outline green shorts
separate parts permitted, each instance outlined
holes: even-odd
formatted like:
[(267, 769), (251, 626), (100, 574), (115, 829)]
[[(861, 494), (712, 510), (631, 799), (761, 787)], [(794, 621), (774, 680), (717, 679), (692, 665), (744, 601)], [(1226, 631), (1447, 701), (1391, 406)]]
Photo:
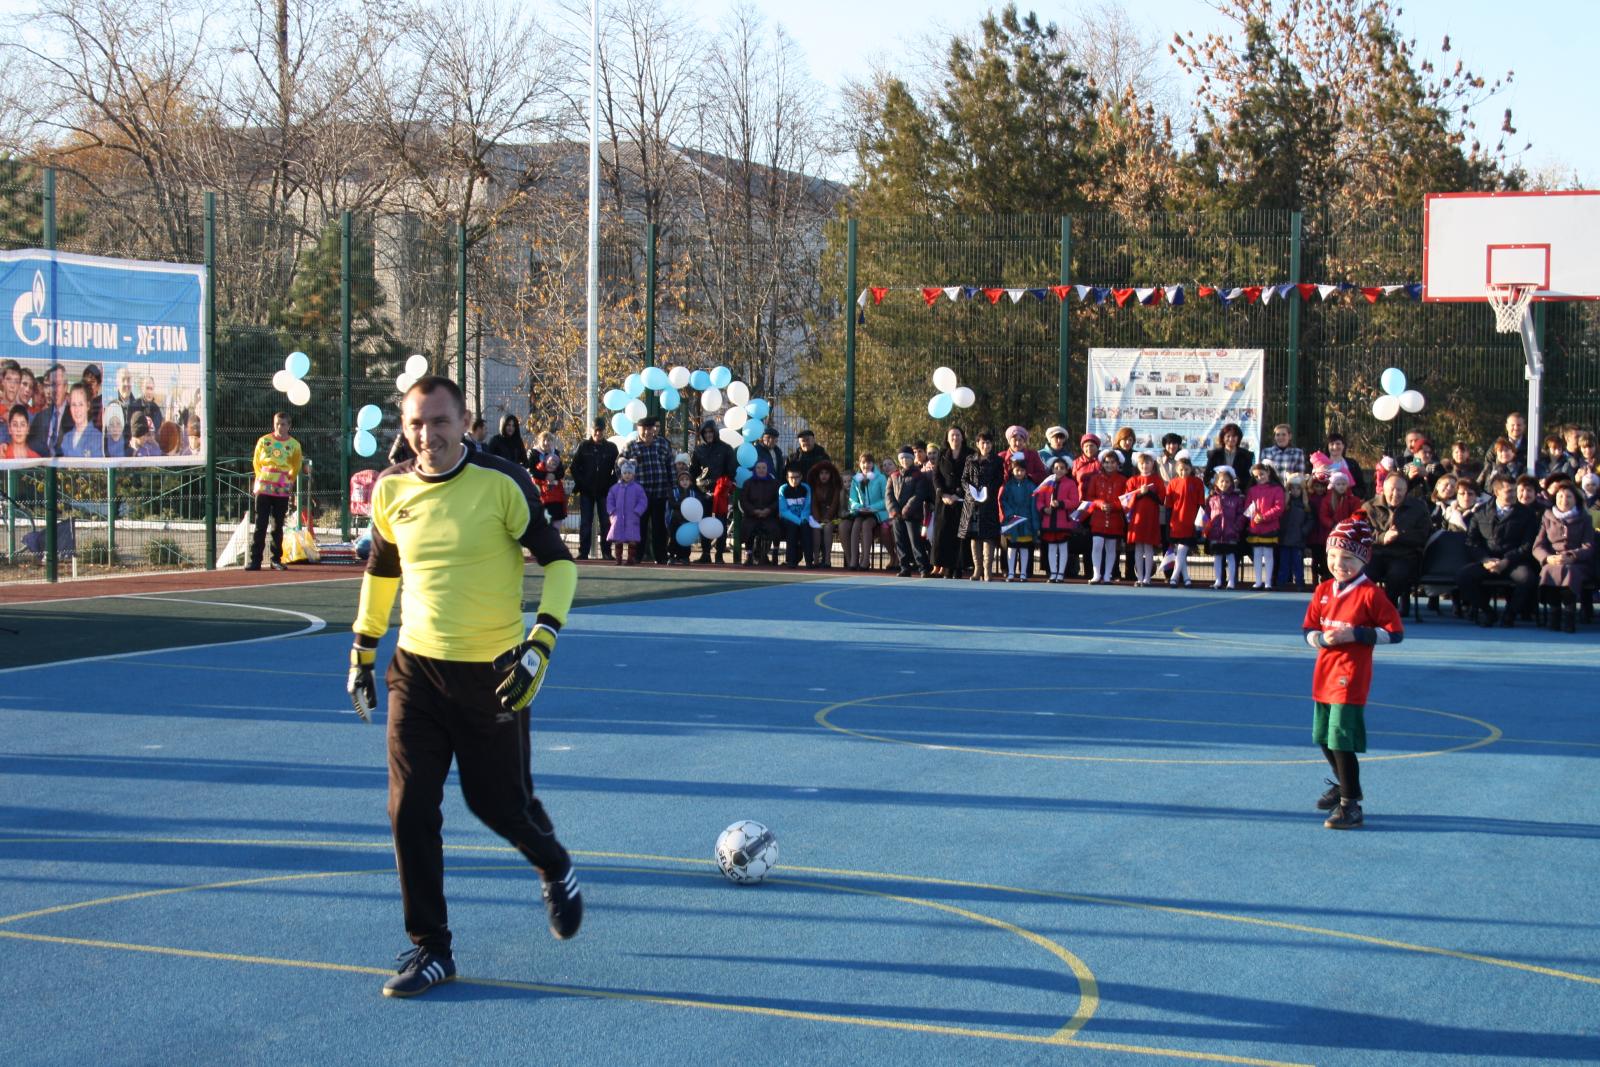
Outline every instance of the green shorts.
[(1314, 702), (1314, 723), (1313, 732), (1314, 742), (1332, 750), (1361, 753), (1366, 751), (1366, 740), (1363, 705)]

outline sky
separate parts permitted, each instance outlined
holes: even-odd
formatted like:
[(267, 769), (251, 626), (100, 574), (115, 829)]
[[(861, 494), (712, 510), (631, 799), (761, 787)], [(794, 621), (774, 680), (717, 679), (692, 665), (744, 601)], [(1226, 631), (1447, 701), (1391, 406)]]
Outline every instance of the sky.
[[(1582, 86), (1600, 48), (1593, 0), (1535, 0), (1521, 5), (1500, 0), (1415, 0), (1401, 5), (1400, 29), (1418, 42), (1420, 52), (1437, 57), (1441, 40), (1450, 36), (1453, 56), (1490, 81), (1510, 69), (1515, 75), (1511, 85), (1476, 115), (1480, 136), (1490, 144), (1506, 107), (1511, 107), (1518, 136), (1510, 141), (1515, 150), (1532, 141), (1532, 147), (1515, 159), (1532, 173), (1554, 168), (1567, 186), (1574, 172), (1584, 188), (1600, 188), (1600, 129)], [(972, 29), (988, 6), (963, 0), (807, 0), (797, 8), (787, 0), (748, 0), (771, 21), (779, 24), (804, 52), (813, 75), (828, 89), (868, 76), (875, 63), (895, 71), (910, 61), (919, 38)], [(1208, 0), (1130, 0), (1126, 7), (1135, 23), (1163, 41), (1177, 28), (1201, 33), (1230, 26)], [(1087, 10), (1096, 10), (1101, 0), (1047, 0), (1037, 4), (1017, 4), (1067, 29)], [(1190, 95), (1174, 63), (1162, 54), (1185, 99)], [(1512, 18), (1513, 14), (1537, 10), (1538, 18)]]

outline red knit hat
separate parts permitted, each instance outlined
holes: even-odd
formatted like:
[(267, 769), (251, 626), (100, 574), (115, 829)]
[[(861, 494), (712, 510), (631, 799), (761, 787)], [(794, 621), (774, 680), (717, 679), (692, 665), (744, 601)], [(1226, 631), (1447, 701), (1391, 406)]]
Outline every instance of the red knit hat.
[(1374, 545), (1374, 535), (1372, 527), (1364, 510), (1358, 509), (1335, 527), (1330, 533), (1327, 539), (1327, 548), (1333, 550), (1343, 550), (1368, 563), (1371, 559)]

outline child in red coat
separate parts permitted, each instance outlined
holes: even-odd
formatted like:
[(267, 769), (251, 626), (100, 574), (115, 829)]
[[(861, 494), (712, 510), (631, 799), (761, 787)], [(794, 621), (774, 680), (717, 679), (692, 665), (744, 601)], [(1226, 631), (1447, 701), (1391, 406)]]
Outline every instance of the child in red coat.
[(1034, 498), (1040, 514), (1041, 539), (1046, 547), (1047, 581), (1051, 583), (1064, 583), (1068, 557), (1069, 539), (1078, 529), (1079, 523), (1074, 513), (1079, 509), (1081, 499), (1078, 483), (1072, 475), (1070, 463), (1063, 455), (1052, 459), (1051, 472), (1035, 492)]
[(1161, 513), (1165, 485), (1157, 470), (1154, 455), (1141, 451), (1136, 460), (1138, 473), (1126, 481), (1126, 494), (1132, 498), (1127, 509), (1127, 540), (1132, 554), (1136, 586), (1151, 586), (1155, 568), (1155, 552), (1161, 541)]
[(1359, 510), (1332, 530), (1327, 539), (1327, 564), (1332, 578), (1319, 584), (1311, 598), (1302, 626), (1306, 642), (1318, 652), (1313, 678), (1314, 721), (1312, 734), (1337, 778), (1317, 801), (1318, 810), (1331, 811), (1323, 825), (1333, 829), (1350, 829), (1363, 825), (1362, 800), (1357, 754), (1366, 750), (1364, 711), (1371, 683), (1373, 646), (1400, 643), (1404, 633), (1402, 620), (1383, 590), (1362, 572), (1372, 555), (1374, 536), (1364, 512)]
[(1089, 514), (1089, 527), (1092, 535), (1091, 554), (1093, 573), (1090, 584), (1109, 584), (1114, 578), (1120, 543), (1126, 529), (1124, 509), (1121, 499), (1126, 490), (1126, 480), (1121, 472), (1122, 456), (1116, 449), (1108, 449), (1101, 456), (1100, 470), (1086, 479), (1085, 499), (1092, 504)]
[(1176, 476), (1165, 484), (1164, 503), (1169, 512), (1168, 528), (1175, 559), (1175, 568), (1168, 584), (1188, 587), (1191, 583), (1187, 569), (1188, 554), (1201, 535), (1201, 525), (1205, 516), (1205, 489), (1203, 481), (1195, 474), (1191, 458), (1187, 450), (1180, 450), (1176, 457)]
[(1252, 552), (1253, 589), (1271, 589), (1281, 522), (1286, 506), (1286, 495), (1273, 465), (1258, 462), (1251, 470), (1253, 483), (1245, 496), (1247, 523), (1246, 540)]

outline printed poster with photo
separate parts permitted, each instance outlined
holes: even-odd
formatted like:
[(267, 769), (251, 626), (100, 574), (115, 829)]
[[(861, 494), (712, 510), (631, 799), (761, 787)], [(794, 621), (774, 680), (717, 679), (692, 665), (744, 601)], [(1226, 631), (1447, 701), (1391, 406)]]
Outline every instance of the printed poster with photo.
[(0, 470), (34, 466), (99, 467), (189, 466), (204, 463), (209, 428), (204, 425), (206, 352), (205, 314), (206, 274), (202, 265), (119, 260), (34, 249), (0, 253), (0, 307), (6, 314), (0, 324), (0, 403), (6, 423), (0, 437)]
[(1220, 445), (1219, 436), (1222, 425), (1235, 422), (1243, 431), (1243, 447), (1259, 452), (1262, 437), (1264, 349), (1125, 349), (1091, 348), (1088, 353), (1087, 428), (1108, 443), (1119, 428), (1132, 427), (1138, 447), (1159, 451), (1161, 437), (1170, 432), (1184, 436), (1187, 448), (1203, 463), (1203, 452)]

